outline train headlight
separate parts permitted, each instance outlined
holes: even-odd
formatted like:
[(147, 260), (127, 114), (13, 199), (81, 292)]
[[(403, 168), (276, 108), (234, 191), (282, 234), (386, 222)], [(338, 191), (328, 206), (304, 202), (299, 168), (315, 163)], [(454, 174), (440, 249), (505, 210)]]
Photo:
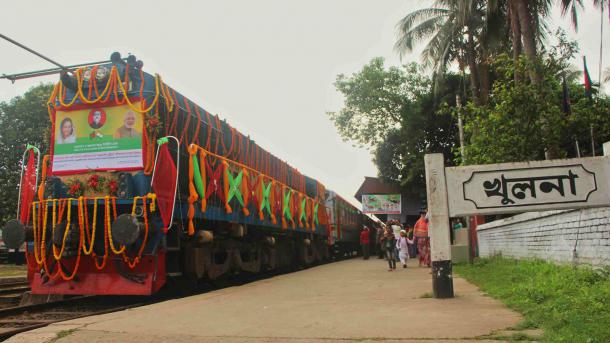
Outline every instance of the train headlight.
[(137, 240), (140, 235), (141, 229), (141, 225), (138, 221), (136, 217), (126, 213), (118, 216), (114, 222), (111, 227), (113, 240), (122, 245), (131, 245)]
[(25, 228), (17, 219), (13, 219), (8, 221), (2, 231), (2, 237), (5, 244), (7, 248), (12, 249), (18, 249), (22, 246), (25, 241)]

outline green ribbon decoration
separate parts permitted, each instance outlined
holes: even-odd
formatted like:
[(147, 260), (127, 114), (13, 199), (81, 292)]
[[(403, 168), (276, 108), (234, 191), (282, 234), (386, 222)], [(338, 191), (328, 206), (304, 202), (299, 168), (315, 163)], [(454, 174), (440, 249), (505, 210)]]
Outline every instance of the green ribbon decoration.
[(242, 207), (244, 207), (244, 203), (241, 192), (239, 188), (240, 185), (242, 181), (243, 175), (243, 170), (242, 170), (238, 173), (237, 177), (233, 178), (233, 176), (231, 172), (226, 167), (226, 172), (228, 176), (230, 187), (228, 195), (227, 202), (231, 201), (231, 199), (235, 196)]
[(314, 219), (314, 222), (317, 227), (319, 224), (318, 217), (318, 213), (319, 203), (316, 203), (314, 207), (313, 215)]
[(193, 160), (194, 178), (194, 182), (197, 190), (201, 199), (205, 198), (205, 186), (203, 182), (201, 173), (200, 172), (200, 168), (197, 156), (196, 155), (192, 155)]
[(272, 214), (270, 207), (270, 195), (272, 183), (273, 182), (269, 182), (266, 186), (263, 180), (262, 182), (263, 194), (263, 198), (261, 202), (260, 210), (266, 210), (269, 215), (273, 215)]
[(167, 137), (162, 137), (157, 140), (157, 144), (160, 146), (164, 144), (167, 144), (169, 142), (169, 138)]
[(289, 202), (292, 194), (292, 190), (290, 190), (284, 195), (283, 214), (290, 220), (292, 220), (292, 215), (290, 211), (290, 209)]
[(307, 198), (303, 198), (300, 205), (300, 211), (301, 213), (299, 221), (307, 220), (306, 219), (306, 209), (305, 211), (306, 203)]
[(33, 149), (37, 148), (36, 147), (32, 145), (28, 144), (26, 146), (26, 151)]

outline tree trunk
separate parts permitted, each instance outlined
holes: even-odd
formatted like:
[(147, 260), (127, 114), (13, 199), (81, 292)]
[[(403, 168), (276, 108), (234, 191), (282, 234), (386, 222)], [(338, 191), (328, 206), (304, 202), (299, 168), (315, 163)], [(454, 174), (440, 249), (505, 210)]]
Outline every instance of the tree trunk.
[(487, 51), (484, 49), (482, 49), (481, 54), (481, 61), (478, 66), (478, 74), (480, 81), (480, 88), (479, 92), (481, 103), (482, 105), (486, 105), (488, 102), (490, 90), (491, 85), (490, 85), (488, 57)]
[[(534, 27), (534, 22), (532, 18), (532, 14), (525, 0), (514, 0), (516, 3), (523, 45), (523, 49), (528, 60), (535, 65), (537, 59), (536, 36), (536, 31)], [(537, 85), (541, 83), (541, 79), (536, 67), (534, 65), (530, 70), (530, 77), (533, 84)]]
[(521, 38), (521, 32), (519, 22), (518, 10), (517, 12), (515, 1), (511, 1), (509, 5), (509, 11), (511, 30), (512, 36), (512, 40), (513, 60), (515, 68), (514, 77), (515, 83), (520, 83), (522, 79), (522, 75), (517, 69), (516, 67), (519, 61), (519, 57), (521, 54), (522, 47)]
[(470, 84), (473, 100), (476, 105), (481, 105), (480, 96), (480, 85), (477, 64), (476, 66), (474, 43), (473, 37), (469, 32), (468, 39), (466, 45), (466, 57), (470, 73)]

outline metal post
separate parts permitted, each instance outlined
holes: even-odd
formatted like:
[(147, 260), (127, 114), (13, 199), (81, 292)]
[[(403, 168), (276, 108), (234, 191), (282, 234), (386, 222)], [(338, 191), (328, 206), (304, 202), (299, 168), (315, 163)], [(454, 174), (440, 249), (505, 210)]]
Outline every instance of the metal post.
[(447, 190), (445, 175), (444, 158), (442, 153), (425, 154), (425, 168), (428, 210), (429, 219), (432, 268), (433, 293), (435, 298), (450, 298), (454, 297), (450, 243), (449, 222), (449, 214)]
[(461, 99), (460, 95), (456, 95), (456, 105), (458, 109), (458, 125), (459, 133), (460, 151), (462, 163), (462, 165), (464, 165), (466, 160), (465, 157), (465, 149), (464, 136), (463, 121), (461, 109), (462, 106)]
[(592, 156), (595, 157), (596, 155), (595, 148), (594, 135), (594, 131), (593, 124), (591, 124), (590, 127), (591, 144), (592, 152)]
[(62, 65), (51, 59), (22, 44), (2, 34), (0, 34), (0, 38), (2, 38), (19, 47), (55, 65), (65, 71), (74, 74), (74, 72), (68, 69)]
[(600, 38), (599, 55), (598, 80), (599, 84), (599, 88), (598, 90), (599, 94), (602, 94), (603, 83), (602, 80), (603, 58), (603, 28), (605, 19), (604, 16), (604, 1), (600, 1)]

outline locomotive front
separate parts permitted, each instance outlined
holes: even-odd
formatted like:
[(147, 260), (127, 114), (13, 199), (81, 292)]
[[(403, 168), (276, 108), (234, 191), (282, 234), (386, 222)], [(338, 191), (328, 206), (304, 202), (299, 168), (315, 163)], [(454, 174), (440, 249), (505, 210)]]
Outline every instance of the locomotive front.
[[(163, 106), (160, 96), (162, 82), (159, 78), (142, 72), (141, 63), (132, 57), (127, 62), (114, 53), (111, 63), (79, 69), (71, 76), (64, 73), (48, 101), (51, 137), (49, 154), (41, 158), (36, 147), (29, 147), (24, 155), (18, 213), (19, 219), (8, 222), (3, 233), (10, 248), (18, 248), (25, 242), (28, 267), (28, 276), (33, 294), (150, 294), (155, 292), (165, 283), (164, 226), (157, 204), (157, 196), (151, 190), (151, 173), (154, 163), (153, 149), (150, 138), (155, 135), (155, 119), (153, 109)], [(38, 160), (42, 160), (38, 174)]]
[(172, 274), (193, 278), (215, 278), (233, 271), (253, 272), (302, 264), (306, 265), (328, 258), (328, 222), (324, 205), (326, 190), (319, 182), (303, 175), (215, 116), (210, 114), (163, 83), (160, 77), (143, 72), (142, 63), (131, 56), (124, 60), (115, 52), (108, 63), (83, 67), (70, 74), (63, 73), (48, 101), (51, 135), (49, 155), (41, 156), (37, 148), (28, 146), (24, 155), (18, 205), (18, 218), (7, 223), (2, 233), (8, 248), (17, 249), (25, 242), (28, 265), (28, 276), (33, 294), (100, 294), (147, 295), (157, 292)]

